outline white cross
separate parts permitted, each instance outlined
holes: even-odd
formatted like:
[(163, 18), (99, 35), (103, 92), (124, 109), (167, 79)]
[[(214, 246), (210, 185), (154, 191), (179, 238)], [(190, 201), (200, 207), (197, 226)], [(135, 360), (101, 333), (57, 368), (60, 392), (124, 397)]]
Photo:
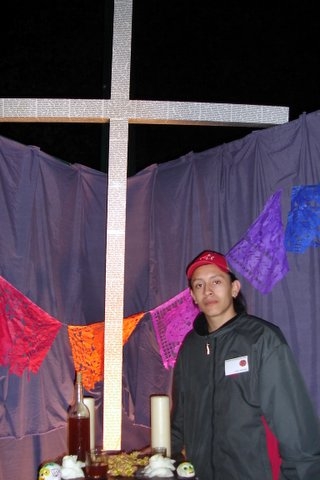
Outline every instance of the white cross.
[(114, 0), (114, 7), (111, 98), (107, 100), (65, 99), (0, 99), (0, 122), (95, 122), (110, 122), (109, 142), (107, 220), (106, 247), (105, 321), (104, 414), (103, 445), (110, 450), (121, 450), (121, 428), (122, 400), (121, 396), (122, 376), (122, 338), (123, 314), (126, 195), (128, 139), (128, 124), (133, 123), (232, 126), (239, 125), (251, 127), (260, 126), (269, 126), (288, 122), (288, 107), (195, 102), (153, 101), (129, 100), (130, 80), (131, 39), (132, 17), (132, 0)]

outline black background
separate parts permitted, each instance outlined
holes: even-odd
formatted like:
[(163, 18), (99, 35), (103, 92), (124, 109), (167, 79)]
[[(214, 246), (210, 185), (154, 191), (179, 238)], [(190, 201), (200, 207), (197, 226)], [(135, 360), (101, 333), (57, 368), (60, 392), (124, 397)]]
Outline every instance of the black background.
[[(194, 1), (166, 0), (133, 0), (133, 13), (131, 78), (130, 99), (194, 101), (289, 106), (289, 121), (296, 119), (304, 112), (309, 113), (319, 109), (320, 101), (318, 72), (320, 50), (316, 4), (283, 2), (267, 4), (233, 1), (215, 2), (211, 0)], [(113, 4), (112, 0), (59, 0), (47, 2), (11, 0), (6, 10), (1, 12), (1, 59), (0, 98), (110, 98)], [(50, 123), (11, 123), (1, 122), (0, 135), (27, 145), (36, 145), (48, 154), (70, 163), (80, 163), (101, 171), (107, 170), (108, 124)], [(130, 125), (128, 175), (133, 175), (149, 165), (173, 160), (191, 151), (200, 151), (243, 137), (252, 130), (246, 127), (226, 127)]]

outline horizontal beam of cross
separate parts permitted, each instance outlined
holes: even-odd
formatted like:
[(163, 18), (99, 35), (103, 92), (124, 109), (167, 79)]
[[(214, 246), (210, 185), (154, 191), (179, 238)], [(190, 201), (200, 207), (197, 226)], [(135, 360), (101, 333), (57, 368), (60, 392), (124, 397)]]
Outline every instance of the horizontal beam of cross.
[(288, 122), (289, 107), (258, 105), (197, 102), (162, 101), (140, 100), (122, 100), (50, 99), (0, 98), (0, 122), (51, 122), (107, 123), (112, 119), (126, 119), (128, 123), (198, 125), (229, 126), (267, 127)]

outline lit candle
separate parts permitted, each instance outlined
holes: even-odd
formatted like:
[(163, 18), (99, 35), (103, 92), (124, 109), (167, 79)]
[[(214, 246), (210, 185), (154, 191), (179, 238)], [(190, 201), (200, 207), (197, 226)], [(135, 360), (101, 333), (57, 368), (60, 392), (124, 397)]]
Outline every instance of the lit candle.
[(84, 397), (83, 401), (87, 407), (90, 413), (90, 449), (96, 448), (95, 447), (95, 402), (94, 398), (90, 397)]
[(170, 457), (171, 455), (171, 446), (170, 423), (170, 412), (169, 397), (166, 395), (151, 395), (151, 447), (166, 447), (167, 451), (167, 456)]

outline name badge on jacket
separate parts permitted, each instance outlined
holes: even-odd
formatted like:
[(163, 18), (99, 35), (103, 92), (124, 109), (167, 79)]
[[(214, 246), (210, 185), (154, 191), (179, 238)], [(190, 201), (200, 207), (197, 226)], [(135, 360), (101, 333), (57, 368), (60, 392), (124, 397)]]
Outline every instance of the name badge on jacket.
[(244, 356), (243, 356), (226, 360), (225, 361), (225, 375), (227, 376), (250, 371), (249, 370), (248, 355)]

